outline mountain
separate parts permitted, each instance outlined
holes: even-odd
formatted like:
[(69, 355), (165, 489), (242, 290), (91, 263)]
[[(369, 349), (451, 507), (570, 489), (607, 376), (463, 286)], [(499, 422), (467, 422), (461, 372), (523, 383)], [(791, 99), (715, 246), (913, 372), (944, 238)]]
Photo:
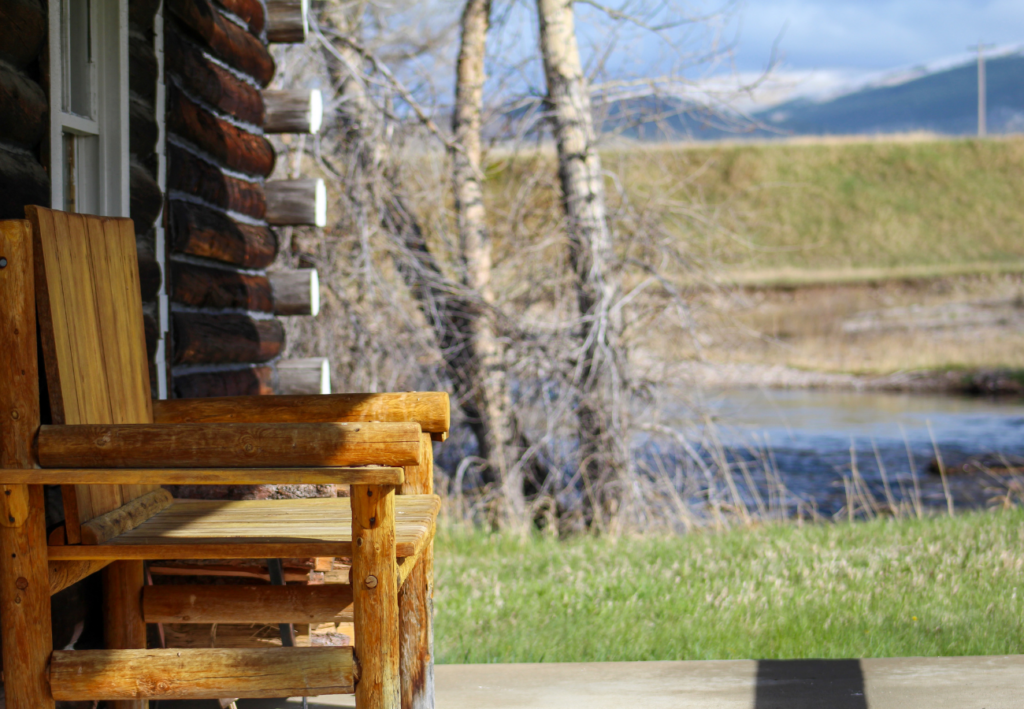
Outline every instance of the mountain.
[[(971, 61), (952, 66), (898, 73), (841, 95), (819, 100), (799, 99), (786, 102), (756, 114), (755, 118), (779, 133), (801, 135), (890, 133), (913, 131), (930, 131), (946, 134), (972, 134), (977, 130), (977, 64)], [(988, 59), (986, 63), (988, 129), (990, 133), (1024, 132), (1024, 51), (1018, 49)]]

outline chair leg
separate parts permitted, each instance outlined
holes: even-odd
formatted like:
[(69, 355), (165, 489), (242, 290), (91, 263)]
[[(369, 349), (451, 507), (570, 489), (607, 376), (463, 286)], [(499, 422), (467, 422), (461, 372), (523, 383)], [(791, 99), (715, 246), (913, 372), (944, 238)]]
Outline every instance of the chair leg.
[[(434, 709), (433, 630), (432, 626), (433, 608), (433, 539), (422, 553), (418, 562), (399, 591), (400, 653), (400, 676), (402, 709)], [(433, 467), (432, 440), (429, 434), (422, 434), (421, 465), (406, 467), (406, 480), (399, 490), (400, 494), (433, 494)]]
[[(141, 606), (141, 596), (145, 582), (144, 561), (118, 561), (111, 564), (103, 570), (103, 591), (105, 644), (108, 649), (146, 649), (146, 626)], [(146, 699), (107, 702), (110, 709), (148, 709), (149, 703)]]
[[(2, 490), (0, 509), (6, 524), (0, 527), (0, 620), (7, 709), (51, 709), (55, 706), (48, 683), (48, 666), (52, 649), (49, 582), (46, 547), (44, 494), (42, 486), (0, 486)], [(11, 520), (23, 522), (17, 526), (10, 526)]]
[(394, 486), (368, 485), (352, 485), (351, 498), (353, 522), (353, 550), (351, 576), (355, 633), (355, 649), (359, 664), (359, 676), (356, 686), (356, 706), (360, 709), (400, 709), (401, 703), (399, 676), (399, 633), (394, 494)]

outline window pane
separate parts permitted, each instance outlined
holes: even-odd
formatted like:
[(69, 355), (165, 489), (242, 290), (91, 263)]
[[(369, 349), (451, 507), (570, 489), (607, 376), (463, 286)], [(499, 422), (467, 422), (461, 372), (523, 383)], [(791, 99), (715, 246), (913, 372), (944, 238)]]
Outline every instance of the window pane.
[(98, 214), (100, 210), (99, 197), (100, 186), (99, 173), (99, 138), (95, 136), (74, 135), (66, 133), (63, 138), (64, 154), (64, 211), (87, 214)]
[(65, 110), (82, 116), (93, 117), (92, 93), (93, 62), (91, 40), (91, 0), (63, 0), (63, 8), (62, 17), (64, 24), (62, 35), (65, 46), (64, 56), (65, 62), (63, 75), (64, 81), (64, 98)]

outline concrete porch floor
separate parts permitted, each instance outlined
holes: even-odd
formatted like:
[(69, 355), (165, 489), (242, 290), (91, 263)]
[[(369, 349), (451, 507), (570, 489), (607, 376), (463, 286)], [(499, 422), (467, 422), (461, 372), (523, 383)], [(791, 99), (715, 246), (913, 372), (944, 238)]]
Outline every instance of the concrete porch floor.
[[(436, 666), (436, 709), (725, 709), (1019, 709), (1024, 706), (1024, 656), (993, 656), (989, 657), (912, 658), (849, 660), (725, 661), (463, 665)], [(238, 709), (299, 709), (302, 700), (241, 700)], [(309, 709), (355, 706), (351, 696), (309, 698)], [(217, 703), (191, 702), (160, 702), (157, 709), (213, 709)]]

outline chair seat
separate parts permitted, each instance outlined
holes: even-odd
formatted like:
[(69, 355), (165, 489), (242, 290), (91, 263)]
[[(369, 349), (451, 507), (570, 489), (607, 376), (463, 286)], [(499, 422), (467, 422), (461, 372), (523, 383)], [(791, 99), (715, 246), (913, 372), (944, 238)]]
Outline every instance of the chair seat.
[[(49, 559), (174, 559), (326, 557), (351, 556), (352, 513), (349, 498), (298, 499), (242, 501), (178, 500), (135, 528), (101, 544), (48, 547)], [(395, 495), (397, 558), (415, 557), (430, 539), (441, 501), (436, 495)]]

